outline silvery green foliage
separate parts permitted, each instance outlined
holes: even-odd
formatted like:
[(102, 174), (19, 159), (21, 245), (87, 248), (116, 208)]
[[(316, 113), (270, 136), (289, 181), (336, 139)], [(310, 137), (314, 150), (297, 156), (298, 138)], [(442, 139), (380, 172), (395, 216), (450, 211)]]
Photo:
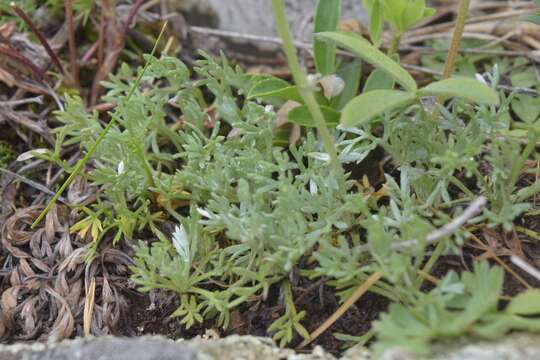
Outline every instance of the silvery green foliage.
[[(250, 78), (238, 69), (234, 70), (224, 62), (221, 66), (207, 58), (198, 64), (196, 71), (201, 75), (201, 79), (189, 85), (193, 87), (205, 86), (214, 94), (217, 120), (212, 130), (205, 130), (198, 115), (186, 120), (184, 131), (178, 133), (181, 148), (175, 156), (182, 164), (175, 172), (163, 177), (160, 186), (184, 191), (190, 194), (191, 208), (188, 216), (176, 215), (180, 223), (170, 240), (159, 232), (160, 241), (151, 245), (141, 243), (138, 247), (133, 279), (144, 290), (159, 288), (173, 290), (181, 294), (181, 306), (175, 314), (181, 317), (184, 325), (189, 326), (206, 318), (216, 318), (220, 324), (227, 327), (229, 310), (241, 304), (254, 293), (265, 294), (271, 286), (287, 278), (305, 255), (330, 242), (336, 233), (348, 231), (357, 226), (358, 196), (349, 192), (354, 182), (349, 182), (346, 189), (340, 191), (327, 163), (311, 154), (321, 153), (322, 149), (313, 132), (308, 132), (305, 140), (299, 147), (291, 146), (287, 151), (274, 145), (276, 114), (262, 105), (249, 101), (243, 103), (236, 101), (236, 96), (249, 90)], [(338, 137), (344, 160), (360, 162), (376, 145), (376, 140), (367, 136), (348, 141), (344, 132)], [(294, 310), (294, 301), (287, 301), (287, 313), (276, 324), (276, 336), (291, 341), (290, 328), (306, 333), (298, 322), (304, 316)], [(203, 285), (207, 280), (214, 277), (228, 286), (210, 291)], [(175, 101), (184, 104), (197, 103), (185, 93), (176, 96)], [(196, 269), (189, 269), (189, 263), (196, 264)], [(192, 107), (189, 114), (199, 114)]]
[[(254, 297), (265, 300), (272, 286), (283, 294), (284, 313), (268, 328), (282, 345), (294, 340), (294, 333), (306, 337), (307, 332), (301, 323), (306, 311), (296, 311), (293, 279), (325, 279), (325, 285), (334, 287), (343, 301), (373, 272), (380, 271), (384, 278), (369, 290), (402, 305), (392, 308), (375, 329), (380, 333), (407, 325), (412, 312), (425, 308), (447, 317), (449, 292), (464, 292), (471, 274), (461, 278), (451, 274), (429, 295), (420, 290), (424, 280), (417, 271), (429, 272), (439, 255), (458, 250), (467, 233), (461, 230), (428, 252), (423, 240), (435, 227), (443, 225), (464, 209), (457, 200), (480, 193), (489, 197), (491, 207), (475, 220), (493, 225), (507, 225), (528, 208), (526, 192), (517, 192), (512, 165), (515, 158), (526, 159), (531, 155), (512, 138), (502, 137), (511, 126), (507, 114), (512, 97), (505, 99), (500, 107), (476, 106), (454, 99), (448, 108), (439, 108), (444, 119), (435, 124), (421, 105), (414, 105), (404, 111), (381, 119), (382, 136), (374, 136), (372, 127), (350, 128), (338, 127), (333, 134), (341, 163), (359, 164), (377, 147), (384, 149), (396, 166), (393, 174), (382, 177), (381, 201), (360, 182), (349, 180), (341, 190), (331, 174), (327, 156), (314, 131), (306, 128), (299, 145), (285, 148), (277, 145), (276, 114), (268, 107), (244, 97), (261, 77), (230, 66), (223, 56), (218, 63), (205, 54), (195, 67), (196, 81), (183, 63), (173, 58), (152, 59), (142, 84), (128, 104), (124, 99), (134, 75), (126, 65), (106, 83), (108, 100), (118, 105), (120, 117), (94, 156), (88, 176), (93, 185), (103, 188), (101, 200), (82, 210), (87, 215), (78, 224), (80, 230), (87, 222), (103, 229), (100, 238), (112, 232), (115, 240), (132, 238), (142, 229), (151, 229), (158, 241), (137, 243), (133, 279), (143, 292), (161, 288), (179, 294), (180, 305), (174, 314), (186, 328), (210, 319), (227, 328), (231, 310), (247, 304)], [(57, 146), (51, 159), (66, 167), (59, 157), (62, 145), (79, 143), (87, 150), (103, 128), (96, 113), (87, 113), (80, 99), (68, 97), (66, 111), (57, 117), (64, 125), (57, 130)], [(412, 348), (423, 351), (435, 330), (448, 335), (442, 324), (430, 324)], [(165, 235), (160, 226), (165, 217), (176, 219), (177, 227), (171, 235)], [(383, 345), (407, 342), (397, 330), (383, 337)], [(418, 246), (396, 251), (391, 246), (410, 239), (418, 239)], [(537, 119), (528, 122), (532, 144), (539, 135), (535, 130)], [(171, 122), (182, 113), (182, 129), (173, 131)], [(201, 91), (210, 91), (214, 103), (206, 104)], [(493, 168), (487, 173), (479, 166), (487, 160)], [(150, 167), (152, 182), (141, 170)], [(457, 173), (469, 180), (467, 185), (460, 183)], [(496, 85), (497, 71), (487, 76)], [(524, 328), (523, 323), (502, 328)], [(478, 320), (483, 315), (469, 310)]]

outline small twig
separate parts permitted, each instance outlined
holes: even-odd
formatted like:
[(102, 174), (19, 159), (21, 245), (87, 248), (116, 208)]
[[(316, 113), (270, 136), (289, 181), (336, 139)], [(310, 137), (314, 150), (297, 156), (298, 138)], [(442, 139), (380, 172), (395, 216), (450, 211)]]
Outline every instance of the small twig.
[[(41, 184), (27, 178), (21, 175), (0, 167), (0, 172), (2, 172), (17, 179), (22, 182), (40, 191), (49, 195), (54, 196), (55, 194), (54, 192), (50, 190), (45, 186)], [(68, 205), (68, 201), (63, 197), (59, 197), (58, 200), (59, 201), (67, 205)]]
[(53, 88), (48, 84), (46, 84), (46, 87), (48, 91), (48, 93), (54, 100), (58, 107), (58, 110), (62, 112), (64, 111), (64, 107), (62, 102), (60, 98)]
[(105, 33), (107, 25), (107, 23), (109, 20), (107, 16), (104, 14), (106, 13), (102, 8), (100, 16), (100, 21), (98, 34), (97, 47), (97, 69), (100, 69), (102, 67), (104, 60), (104, 55), (105, 49), (104, 51), (105, 43)]
[(515, 255), (512, 255), (511, 258), (512, 263), (533, 277), (540, 281), (540, 271), (531, 265), (521, 258)]
[(89, 286), (85, 290), (86, 294), (85, 298), (83, 314), (83, 324), (84, 336), (91, 336), (91, 328), (93, 311), (95, 303), (95, 294), (96, 284), (95, 277), (92, 277)]
[[(101, 81), (105, 79), (114, 69), (116, 65), (121, 52), (124, 48), (129, 29), (139, 10), (145, 0), (137, 0), (128, 13), (126, 21), (120, 30), (118, 30), (116, 21), (108, 18), (114, 16), (114, 12), (102, 17), (102, 21), (107, 24), (109, 30), (107, 35), (108, 49), (107, 55), (103, 54), (104, 38), (106, 30), (100, 28), (100, 34), (98, 54), (100, 58), (98, 62), (99, 66), (94, 78), (91, 90), (90, 101), (90, 105), (95, 105), (100, 95), (101, 87)], [(101, 13), (104, 14), (106, 10), (104, 8)], [(109, 9), (106, 11), (114, 11)]]
[[(441, 228), (436, 230), (429, 234), (426, 238), (426, 244), (433, 244), (439, 240), (445, 237), (450, 235), (455, 232), (461, 227), (466, 224), (469, 220), (475, 216), (480, 213), (487, 203), (487, 197), (481, 196), (474, 201), (464, 210), (462, 214), (457, 217), (449, 223), (445, 225)], [(397, 245), (401, 246), (399, 247), (407, 246), (404, 242)]]
[(528, 289), (532, 289), (532, 286), (516, 272), (503, 261), (495, 252), (491, 247), (485, 244), (477, 237), (473, 234), (470, 234), (470, 238), (472, 239), (486, 252), (502, 267), (519, 282)]
[(43, 104), (43, 96), (36, 96), (38, 97), (34, 97), (16, 100), (0, 101), (0, 107), (14, 107), (22, 105), (34, 103), (37, 104)]
[(75, 41), (75, 33), (73, 23), (72, 0), (65, 0), (65, 13), (66, 23), (68, 35), (68, 41), (69, 53), (71, 76), (75, 87), (80, 88), (78, 76), (77, 56), (77, 47)]
[(131, 8), (128, 14), (127, 19), (122, 30), (124, 38), (127, 37), (128, 32), (132, 22), (134, 21), (136, 16), (139, 11), (145, 0), (137, 0), (137, 1)]
[(49, 44), (42, 32), (37, 28), (33, 22), (24, 11), (13, 2), (11, 4), (12, 8), (15, 12), (28, 26), (36, 36), (53, 62), (63, 76), (65, 74), (64, 70), (58, 57), (52, 49)]
[[(479, 213), (484, 208), (487, 203), (487, 199), (481, 195), (467, 207), (463, 212), (463, 213), (454, 219), (449, 223), (427, 235), (425, 242), (426, 245), (433, 245), (441, 239), (454, 233), (468, 221)], [(392, 246), (392, 250), (401, 250), (419, 245), (419, 241), (415, 239), (401, 242), (395, 242)], [(360, 252), (368, 252), (370, 249), (367, 244), (360, 247)]]
[(45, 78), (45, 73), (38, 67), (29, 59), (18, 51), (10, 46), (0, 46), (0, 54), (4, 55), (11, 58), (16, 61), (21, 63), (27, 67), (35, 76), (43, 82)]
[[(281, 39), (277, 37), (261, 36), (236, 32), (204, 27), (196, 26), (189, 26), (189, 32), (201, 34), (205, 35), (209, 35), (228, 38), (232, 38), (250, 41), (255, 42), (259, 42), (272, 43), (278, 45), (282, 45), (283, 43)], [(295, 41), (294, 45), (299, 48), (306, 49), (311, 48), (311, 44)]]
[(540, 96), (540, 92), (536, 91), (537, 90), (527, 88), (519, 87), (514, 87), (503, 85), (498, 85), (497, 88), (504, 91), (509, 93), (513, 92), (524, 95), (528, 95), (534, 97), (538, 97)]
[(314, 331), (310, 335), (310, 337), (302, 342), (296, 349), (300, 349), (306, 346), (313, 341), (318, 337), (331, 326), (361, 297), (382, 277), (382, 272), (375, 272), (363, 283), (358, 287), (355, 291), (333, 314), (321, 325)]

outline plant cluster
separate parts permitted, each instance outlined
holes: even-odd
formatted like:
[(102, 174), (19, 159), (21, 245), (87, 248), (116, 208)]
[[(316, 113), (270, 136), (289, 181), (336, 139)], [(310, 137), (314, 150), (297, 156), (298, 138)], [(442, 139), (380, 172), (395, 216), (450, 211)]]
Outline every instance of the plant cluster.
[[(178, 293), (181, 305), (174, 313), (186, 327), (212, 319), (225, 328), (229, 325), (231, 309), (266, 299), (271, 289), (279, 289), (284, 312), (267, 330), (283, 345), (290, 343), (297, 335), (310, 338), (301, 321), (307, 313), (296, 308), (294, 291), (299, 279), (324, 280), (344, 300), (373, 273), (381, 273), (383, 278), (369, 289), (394, 303), (373, 327), (379, 349), (398, 345), (424, 353), (432, 340), (469, 334), (490, 338), (514, 330), (540, 330), (539, 319), (527, 316), (540, 314), (539, 290), (528, 290), (510, 301), (503, 310), (498, 310), (504, 272), (483, 262), (475, 263), (473, 272), (449, 273), (426, 293), (424, 279), (442, 255), (458, 252), (470, 233), (463, 228), (429, 248), (425, 240), (432, 231), (463, 211), (463, 206), (483, 194), (490, 206), (471, 222), (485, 226), (512, 229), (515, 218), (536, 211), (529, 200), (540, 191), (540, 183), (520, 184), (524, 165), (534, 154), (540, 135), (538, 100), (522, 94), (499, 92), (501, 65), (476, 76), (443, 79), (419, 89), (413, 77), (399, 65), (391, 48), (388, 55), (378, 49), (381, 27), (387, 21), (398, 43), (402, 33), (432, 12), (423, 1), (365, 1), (375, 21), (372, 31), (373, 45), (357, 35), (335, 31), (340, 18), (341, 1), (320, 1), (315, 19), (314, 51), (317, 74), (305, 77), (289, 47), (279, 0), (272, 1), (296, 84), (268, 75), (251, 75), (231, 66), (223, 56), (217, 61), (204, 53), (192, 73), (178, 58), (147, 56), (147, 66), (134, 73), (126, 64), (104, 84), (108, 91), (104, 99), (115, 104), (114, 123), (104, 126), (97, 112), (88, 113), (79, 97), (67, 97), (65, 111), (59, 112), (56, 149), (40, 156), (72, 171), (59, 155), (63, 146), (77, 143), (92, 156), (86, 177), (100, 190), (99, 201), (80, 209), (83, 215), (71, 230), (92, 239), (94, 252), (106, 234), (115, 240), (136, 239), (142, 230), (150, 229), (158, 241), (137, 243), (133, 280), (145, 291), (164, 289)], [(374, 189), (367, 178), (359, 179), (335, 170), (348, 163), (364, 167), (366, 158), (375, 148), (382, 148), (391, 160), (392, 174), (384, 174), (382, 187)], [(302, 128), (299, 142), (286, 143), (291, 130), (282, 126), (283, 119)], [(354, 54), (359, 59), (342, 62), (335, 57), (338, 46)], [(362, 61), (375, 69), (360, 88)], [(172, 218), (178, 223), (172, 235), (163, 230), (163, 222)], [(395, 246), (414, 239), (417, 246)]]
[[(20, 28), (27, 28), (27, 24), (19, 17), (13, 15), (12, 4), (16, 4), (20, 8), (26, 13), (36, 14), (39, 8), (45, 8), (52, 16), (57, 17), (63, 16), (65, 1), (63, 0), (19, 0), (14, 2), (13, 0), (0, 0), (0, 15), (4, 21), (13, 21), (17, 23)], [(94, 2), (91, 0), (73, 0), (73, 10), (84, 19), (87, 19), (94, 6)]]
[(11, 162), (15, 159), (15, 152), (11, 145), (8, 143), (4, 141), (0, 141), (0, 167), (7, 168)]

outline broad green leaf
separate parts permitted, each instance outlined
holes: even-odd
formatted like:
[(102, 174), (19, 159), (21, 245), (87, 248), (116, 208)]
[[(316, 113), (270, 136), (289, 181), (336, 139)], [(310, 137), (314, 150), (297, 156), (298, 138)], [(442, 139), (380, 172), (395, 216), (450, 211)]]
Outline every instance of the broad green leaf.
[(403, 17), (403, 13), (404, 15), (406, 9), (408, 0), (381, 0), (384, 8), (385, 13), (385, 17), (390, 24), (391, 28), (395, 31), (396, 30), (402, 33), (404, 32), (404, 24), (402, 23)]
[(517, 116), (523, 121), (527, 123), (532, 123), (537, 120), (540, 116), (540, 97), (535, 98), (528, 96), (516, 96), (511, 103), (512, 109)]
[(466, 78), (452, 78), (435, 82), (417, 91), (419, 96), (432, 96), (455, 97), (462, 98), (469, 101), (481, 104), (492, 105), (499, 105), (499, 96), (495, 91), (486, 85), (474, 79)]
[(415, 91), (417, 88), (416, 82), (409, 73), (398, 64), (372, 45), (365, 39), (355, 34), (343, 32), (325, 32), (317, 34), (317, 37), (335, 42), (340, 46), (352, 52), (356, 55), (376, 68), (390, 75), (408, 91)]
[(357, 95), (359, 88), (362, 70), (362, 62), (357, 59), (352, 62), (346, 64), (342, 66), (338, 69), (336, 74), (345, 81), (345, 87), (340, 95), (336, 98), (332, 100), (332, 107), (338, 110), (342, 110), (345, 105), (353, 98)]
[(369, 13), (370, 25), (370, 33), (371, 39), (373, 43), (376, 47), (380, 47), (381, 43), (381, 39), (380, 35), (384, 28), (384, 14), (383, 9), (379, 0), (363, 0), (364, 7), (368, 9)]
[(377, 69), (370, 74), (364, 86), (363, 93), (376, 90), (390, 90), (394, 88), (395, 82), (393, 78), (386, 73), (382, 71)]
[(261, 81), (255, 84), (249, 92), (246, 99), (252, 99), (257, 98), (261, 99), (278, 98), (285, 100), (291, 100), (296, 101), (302, 103), (303, 100), (296, 86), (292, 86), (287, 82), (281, 79), (277, 78), (270, 78)]
[(377, 90), (365, 93), (355, 98), (348, 103), (343, 110), (341, 121), (346, 127), (364, 124), (387, 111), (410, 104), (416, 100), (416, 94), (409, 92), (398, 91), (392, 90)]
[(425, 5), (425, 0), (409, 0), (406, 8), (402, 16), (402, 23), (404, 27), (401, 31), (405, 31), (407, 30), (422, 19), (424, 15), (426, 6)]
[(540, 314), (540, 289), (531, 289), (527, 290), (513, 298), (509, 305), (507, 306), (506, 311), (507, 313), (519, 315), (531, 315)]
[[(336, 30), (341, 17), (341, 0), (319, 0), (316, 8), (313, 34), (326, 31), (334, 31)], [(313, 42), (314, 58), (317, 72), (323, 75), (333, 74), (336, 69), (336, 46), (320, 40), (315, 37)]]
[[(288, 113), (288, 118), (290, 122), (306, 127), (316, 127), (315, 123), (309, 110), (306, 106), (302, 105), (295, 108)], [(336, 127), (339, 122), (340, 114), (339, 112), (329, 107), (322, 105), (320, 107), (328, 127)]]

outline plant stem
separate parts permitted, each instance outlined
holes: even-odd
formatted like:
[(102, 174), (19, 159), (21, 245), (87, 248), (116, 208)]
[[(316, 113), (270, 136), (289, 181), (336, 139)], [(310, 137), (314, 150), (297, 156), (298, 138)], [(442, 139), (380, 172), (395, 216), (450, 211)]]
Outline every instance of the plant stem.
[(306, 105), (314, 120), (318, 130), (319, 135), (330, 158), (330, 163), (339, 185), (343, 188), (345, 183), (344, 173), (340, 163), (338, 157), (331, 135), (328, 129), (323, 115), (310, 87), (309, 87), (305, 73), (301, 69), (295, 47), (292, 40), (285, 14), (283, 0), (272, 0), (272, 3), (278, 32), (283, 42), (283, 50), (287, 58), (288, 62), (293, 78)]
[(401, 33), (393, 32), (392, 34), (392, 38), (390, 46), (388, 50), (387, 54), (389, 57), (393, 57), (398, 51), (400, 42), (401, 42), (402, 35)]
[(77, 49), (75, 41), (75, 37), (73, 21), (72, 0), (65, 0), (65, 14), (68, 37), (69, 56), (71, 76), (73, 81), (73, 85), (80, 90), (80, 85), (78, 77), (77, 54)]
[[(41, 222), (51, 208), (56, 202), (61, 195), (79, 173), (90, 158), (106, 135), (117, 122), (117, 116), (113, 115), (107, 126), (102, 131), (83, 158), (76, 164), (74, 170), (53, 197), (46, 207), (32, 224), (31, 227), (33, 229)], [(133, 84), (126, 98), (126, 102), (130, 102), (129, 101), (138, 87), (146, 70), (151, 62), (148, 61)], [(163, 26), (149, 57), (153, 57), (155, 53), (166, 28), (167, 24), (166, 22)]]
[(460, 48), (461, 40), (463, 34), (468, 11), (470, 4), (470, 0), (460, 0), (460, 2), (456, 22), (456, 24), (453, 35), (446, 62), (444, 67), (442, 79), (448, 79), (451, 75), (454, 69), (455, 62)]
[[(446, 62), (443, 71), (442, 79), (448, 79), (451, 75), (454, 69), (455, 62), (460, 48), (461, 43), (461, 39), (463, 34), (468, 11), (470, 4), (470, 0), (460, 0), (457, 16), (456, 23), (453, 34)], [(434, 121), (439, 117), (439, 111), (436, 107), (433, 111), (431, 116)], [(437, 99), (437, 103), (441, 104), (444, 102), (444, 98), (440, 95)]]
[(44, 48), (46, 52), (49, 56), (52, 62), (63, 76), (65, 73), (59, 58), (49, 45), (49, 43), (41, 31), (36, 27), (34, 23), (22, 9), (13, 2), (11, 2), (11, 6), (14, 12), (23, 20), (38, 39)]

